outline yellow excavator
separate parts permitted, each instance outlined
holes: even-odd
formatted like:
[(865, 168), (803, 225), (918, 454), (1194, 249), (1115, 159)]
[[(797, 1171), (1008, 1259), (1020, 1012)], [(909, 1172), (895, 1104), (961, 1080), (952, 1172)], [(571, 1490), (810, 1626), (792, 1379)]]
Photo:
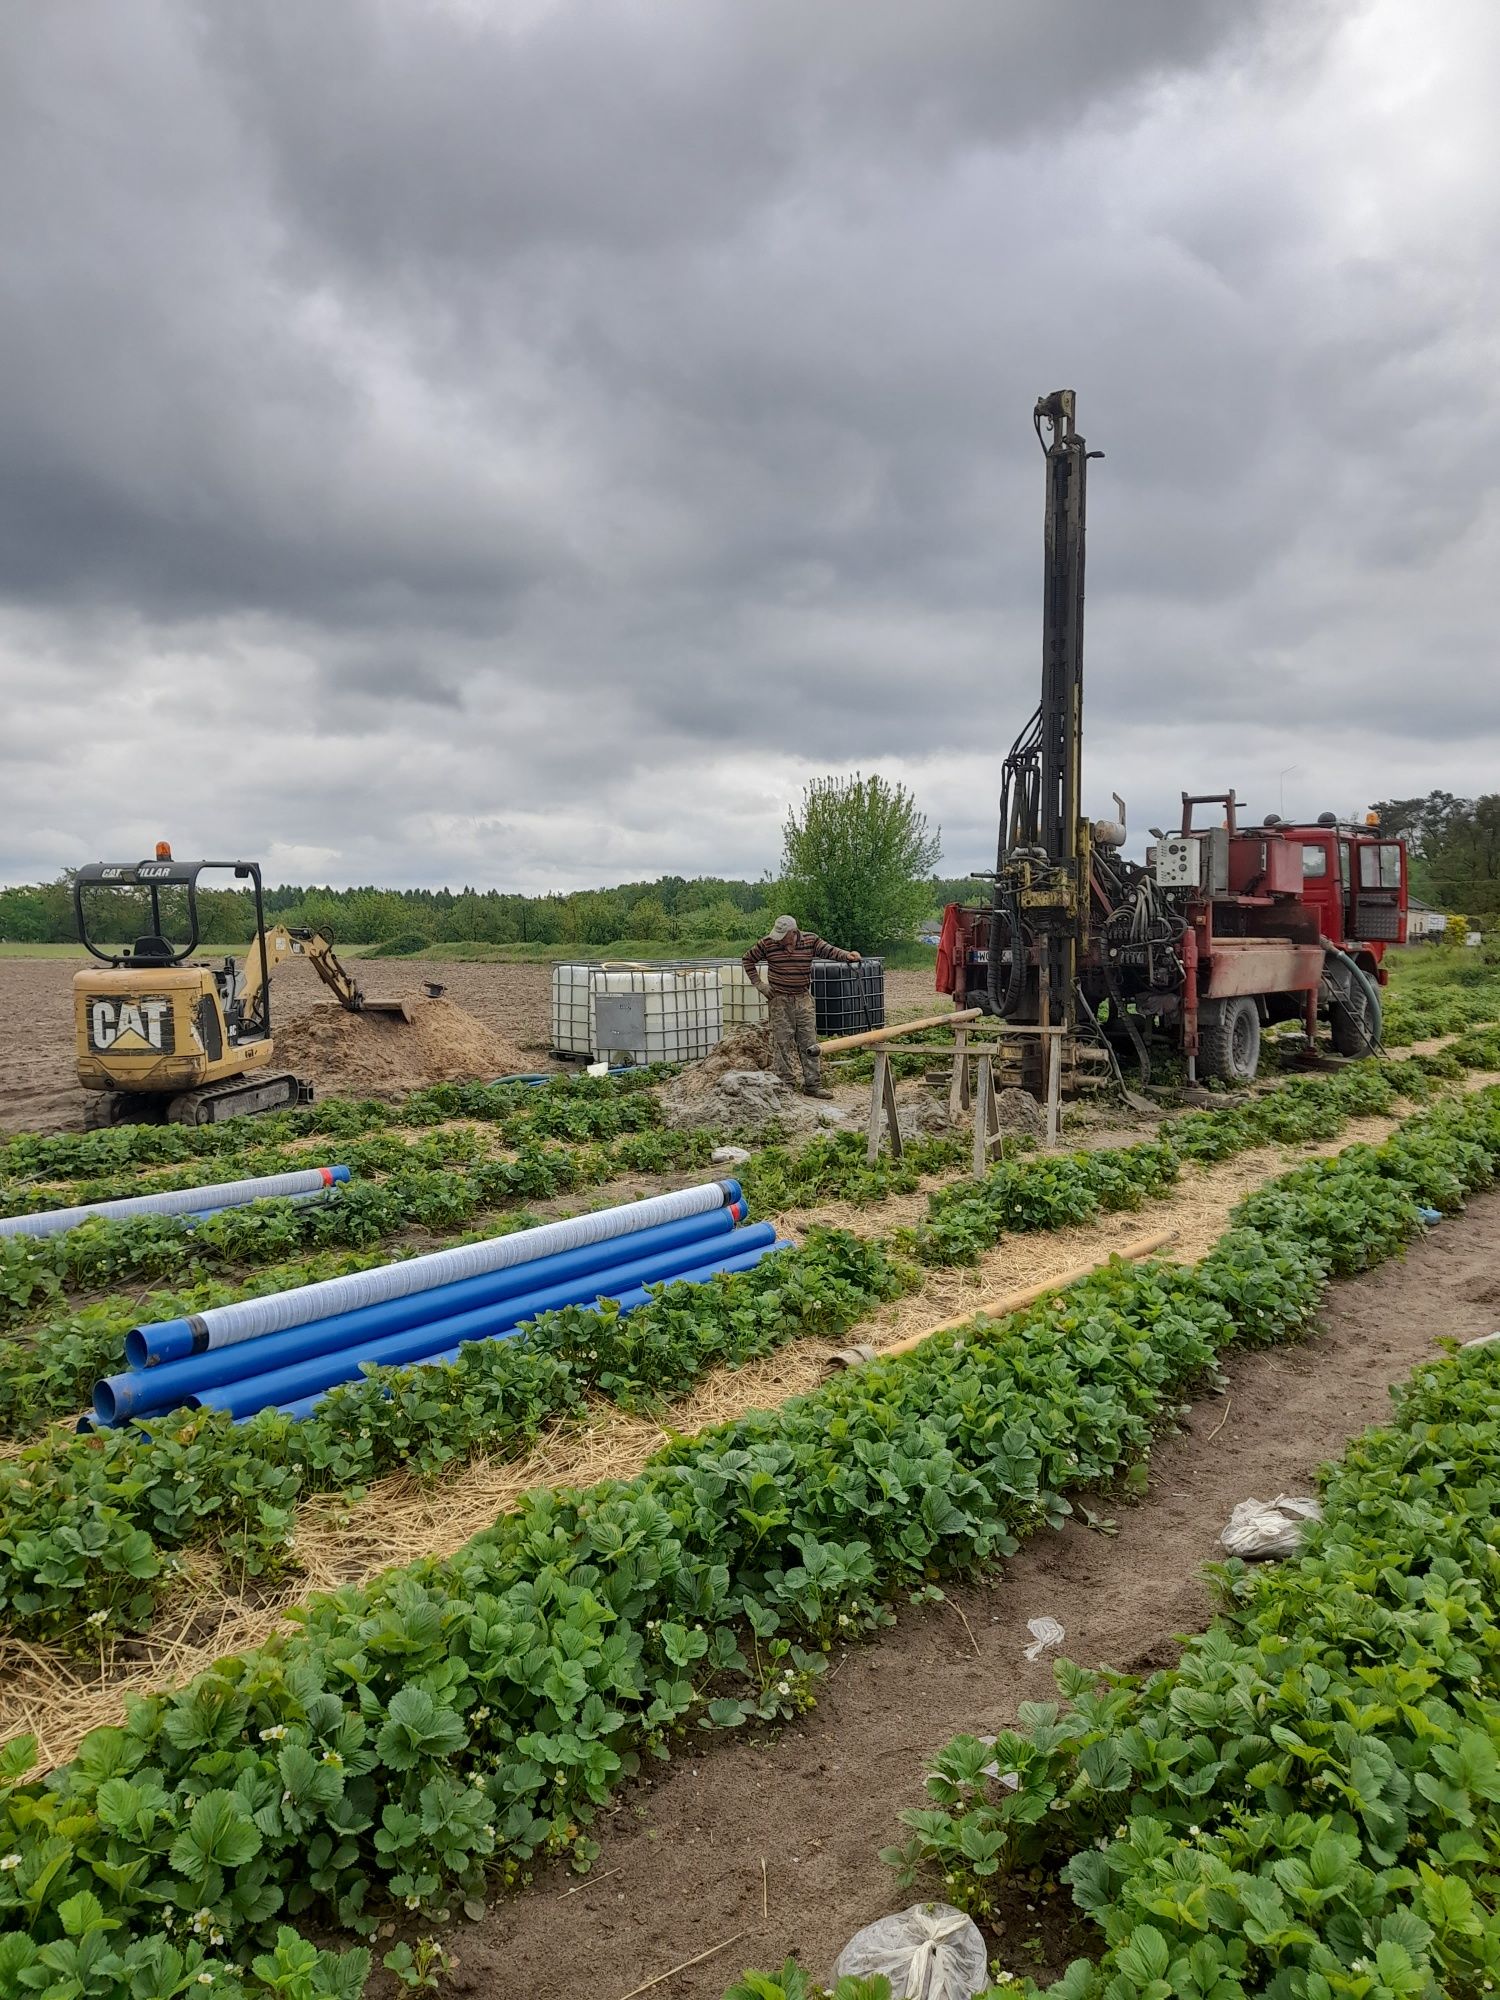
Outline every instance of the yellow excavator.
[[(261, 869), (253, 862), (176, 861), (167, 843), (158, 843), (154, 860), (130, 864), (92, 863), (78, 869), (72, 889), (79, 941), (107, 970), (83, 969), (73, 980), (78, 1079), (90, 1096), (86, 1123), (90, 1129), (124, 1122), (206, 1124), (311, 1102), (312, 1085), (276, 1068), (270, 1009), (272, 970), (289, 954), (303, 955), (346, 1010), (411, 1018), (407, 1002), (369, 1000), (337, 957), (325, 933), (265, 922)], [(255, 934), (239, 965), (232, 955), (215, 964), (193, 959), (201, 937), (196, 885), (204, 871), (225, 871), (254, 890)], [(119, 891), (137, 891), (131, 905), (141, 909), (140, 891), (149, 899), (149, 930), (120, 950), (96, 943), (99, 917), (118, 925)], [(184, 943), (165, 934), (180, 924), (188, 932)]]

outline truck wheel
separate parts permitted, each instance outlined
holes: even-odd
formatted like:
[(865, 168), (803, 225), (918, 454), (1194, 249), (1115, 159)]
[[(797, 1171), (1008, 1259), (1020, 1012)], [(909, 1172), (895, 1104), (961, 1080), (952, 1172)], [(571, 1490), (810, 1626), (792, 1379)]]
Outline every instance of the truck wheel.
[(1378, 1002), (1374, 1002), (1357, 981), (1351, 985), (1347, 996), (1330, 1004), (1329, 1015), (1331, 1040), (1335, 1052), (1342, 1057), (1361, 1058), (1370, 1055), (1379, 1046), (1382, 1022)]
[(1200, 1075), (1234, 1085), (1244, 1085), (1253, 1081), (1257, 1072), (1261, 1037), (1259, 1015), (1253, 999), (1242, 996), (1224, 1001), (1214, 1017), (1201, 1025), (1198, 1064)]

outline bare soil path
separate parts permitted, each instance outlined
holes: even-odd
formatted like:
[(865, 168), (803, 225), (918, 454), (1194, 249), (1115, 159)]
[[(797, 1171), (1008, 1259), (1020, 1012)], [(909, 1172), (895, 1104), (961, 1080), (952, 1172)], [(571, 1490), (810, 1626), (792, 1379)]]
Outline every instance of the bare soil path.
[[(0, 959), (0, 1016), (9, 1028), (0, 1049), (0, 1132), (82, 1130), (85, 1098), (75, 1079), (71, 980), (86, 960), (80, 958)], [(360, 963), (357, 976), (373, 997), (416, 1000), (429, 980), (442, 984), (447, 1001), (471, 1015), (514, 1049), (525, 1068), (549, 1069), (551, 965), (375, 959)], [(274, 974), (273, 1017), (289, 1024), (329, 1002), (329, 995), (305, 961), (290, 957)], [(940, 1010), (946, 1003), (933, 993), (933, 976), (929, 970), (892, 970), (886, 980), (887, 1009), (892, 1018)], [(338, 1089), (338, 1079), (319, 1077), (316, 1037), (293, 1039), (293, 1065), (329, 1095)], [(430, 1079), (413, 1076), (410, 1088)]]
[[(85, 1095), (76, 1082), (71, 983), (82, 959), (4, 959), (0, 961), (0, 1016), (9, 1028), (0, 1049), (0, 1132), (82, 1130)], [(373, 997), (417, 1000), (427, 980), (442, 983), (446, 998), (524, 1054), (527, 1068), (550, 1068), (542, 1054), (550, 1035), (550, 966), (371, 959), (359, 967), (357, 976)], [(328, 993), (306, 962), (292, 957), (273, 976), (273, 1022), (291, 1023), (329, 1002)], [(319, 1086), (315, 1048), (305, 1073)], [(410, 1088), (428, 1079), (413, 1076)]]
[[(475, 1994), (555, 2000), (622, 1994), (739, 1931), (745, 1934), (723, 1953), (652, 1988), (666, 2000), (716, 2000), (744, 1964), (777, 1965), (793, 1951), (820, 1977), (856, 1928), (904, 1902), (876, 1850), (897, 1837), (900, 1808), (921, 1803), (921, 1762), (957, 1731), (993, 1733), (1013, 1721), (1017, 1703), (1054, 1694), (1050, 1663), (1023, 1660), (1027, 1619), (1047, 1613), (1063, 1623), (1071, 1658), (1138, 1671), (1171, 1662), (1179, 1634), (1203, 1628), (1213, 1608), (1201, 1568), (1217, 1556), (1217, 1533), (1240, 1498), (1310, 1491), (1319, 1466), (1389, 1411), (1388, 1392), (1447, 1336), (1468, 1337), (1500, 1324), (1500, 1194), (1491, 1194), (1411, 1248), (1404, 1260), (1335, 1287), (1315, 1338), (1298, 1347), (1229, 1358), (1226, 1391), (1195, 1399), (1181, 1429), (1153, 1452), (1150, 1494), (1139, 1506), (1097, 1505), (1119, 1522), (1113, 1539), (1079, 1524), (1031, 1540), (994, 1582), (954, 1590), (949, 1605), (902, 1614), (896, 1629), (837, 1660), (816, 1713), (776, 1739), (721, 1744), (697, 1762), (684, 1755), (653, 1785), (639, 1787), (600, 1820), (603, 1855), (583, 1889), (558, 1869), (451, 1940), (462, 1961), (453, 1984)], [(1055, 1972), (1069, 1948), (1061, 1909), (1043, 1924), (1041, 1965), (1022, 1953), (1020, 1937), (992, 1941), (1016, 1969)]]

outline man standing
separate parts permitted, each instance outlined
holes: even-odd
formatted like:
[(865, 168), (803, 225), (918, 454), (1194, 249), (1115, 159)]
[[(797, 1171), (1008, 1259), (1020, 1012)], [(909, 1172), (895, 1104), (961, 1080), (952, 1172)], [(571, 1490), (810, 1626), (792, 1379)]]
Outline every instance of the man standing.
[[(804, 1095), (827, 1099), (833, 1094), (822, 1086), (811, 985), (812, 961), (819, 957), (845, 963), (859, 963), (861, 955), (832, 946), (816, 934), (800, 932), (792, 915), (781, 915), (770, 931), (745, 953), (742, 961), (747, 977), (761, 992), (768, 992), (774, 1068), (779, 1076), (794, 1090), (797, 1086), (793, 1052), (800, 1058)], [(763, 965), (769, 978), (769, 989), (760, 972)]]

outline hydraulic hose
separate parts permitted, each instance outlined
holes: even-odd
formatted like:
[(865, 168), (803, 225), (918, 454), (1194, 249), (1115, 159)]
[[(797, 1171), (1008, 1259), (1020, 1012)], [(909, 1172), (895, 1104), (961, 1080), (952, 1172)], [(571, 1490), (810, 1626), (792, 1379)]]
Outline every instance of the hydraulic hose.
[(1348, 970), (1352, 979), (1364, 995), (1373, 1025), (1372, 1047), (1378, 1047), (1381, 1042), (1383, 1027), (1383, 1005), (1378, 984), (1353, 957), (1327, 939), (1322, 937), (1321, 942), (1326, 956), (1339, 960)]
[(743, 1197), (739, 1182), (728, 1178), (398, 1262), (133, 1330), (143, 1337), (135, 1347), (153, 1362), (163, 1362), (307, 1324), (312, 1321), (528, 1262), (561, 1251), (575, 1249), (736, 1203)]
[(94, 1219), (119, 1220), (142, 1215), (201, 1216), (265, 1199), (312, 1195), (322, 1197), (335, 1185), (348, 1182), (351, 1173), (347, 1166), (335, 1165), (189, 1189), (174, 1190), (23, 1215), (0, 1218), (0, 1236), (44, 1237), (63, 1233)]

